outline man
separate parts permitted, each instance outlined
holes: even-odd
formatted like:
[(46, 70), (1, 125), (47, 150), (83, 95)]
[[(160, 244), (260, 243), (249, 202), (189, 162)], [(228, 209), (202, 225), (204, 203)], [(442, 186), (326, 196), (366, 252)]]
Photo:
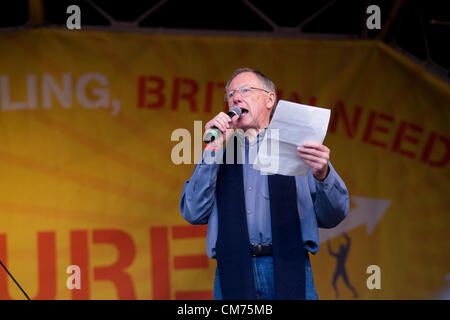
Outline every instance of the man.
[[(276, 103), (276, 91), (273, 82), (259, 71), (247, 68), (235, 70), (226, 86), (226, 99), (229, 106), (239, 106), (242, 111), (241, 117), (230, 117), (222, 111), (204, 126), (206, 131), (216, 126), (222, 132), (222, 136), (205, 147), (202, 159), (195, 169), (190, 180), (185, 182), (180, 202), (182, 216), (191, 224), (208, 224), (207, 237), (207, 255), (218, 260), (214, 284), (214, 299), (317, 299), (308, 252), (315, 254), (319, 250), (318, 227), (329, 228), (334, 227), (345, 218), (349, 209), (349, 199), (346, 186), (329, 162), (330, 149), (317, 142), (305, 143), (297, 149), (298, 156), (312, 168), (307, 176), (292, 177), (277, 175), (264, 175), (252, 168), (250, 154), (255, 154), (268, 126)], [(245, 157), (243, 163), (213, 162), (205, 160), (220, 157), (230, 148), (223, 148), (224, 140), (229, 142), (234, 139), (233, 147)], [(231, 140), (231, 129), (243, 129), (246, 135), (235, 134)]]

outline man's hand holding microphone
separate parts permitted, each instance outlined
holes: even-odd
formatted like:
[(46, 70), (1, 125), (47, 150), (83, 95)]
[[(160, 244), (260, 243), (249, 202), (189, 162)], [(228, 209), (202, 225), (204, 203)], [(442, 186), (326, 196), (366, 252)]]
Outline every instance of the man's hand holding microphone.
[(234, 133), (232, 129), (236, 127), (237, 122), (243, 111), (238, 106), (232, 106), (228, 112), (228, 113), (221, 112), (213, 118), (213, 119), (206, 123), (205, 128), (204, 142), (207, 144), (206, 149), (218, 150), (222, 148), (224, 141), (227, 141), (229, 137)]

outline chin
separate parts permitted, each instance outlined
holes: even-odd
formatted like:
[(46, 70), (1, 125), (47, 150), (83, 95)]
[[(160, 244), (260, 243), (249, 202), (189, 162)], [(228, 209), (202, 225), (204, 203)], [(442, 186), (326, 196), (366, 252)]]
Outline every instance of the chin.
[(241, 129), (241, 130), (245, 131), (249, 129), (249, 125), (244, 123), (240, 124), (237, 124), (236, 129)]
[(236, 128), (241, 129), (245, 131), (250, 128), (252, 127), (251, 119), (243, 118), (245, 119), (241, 119), (236, 125)]

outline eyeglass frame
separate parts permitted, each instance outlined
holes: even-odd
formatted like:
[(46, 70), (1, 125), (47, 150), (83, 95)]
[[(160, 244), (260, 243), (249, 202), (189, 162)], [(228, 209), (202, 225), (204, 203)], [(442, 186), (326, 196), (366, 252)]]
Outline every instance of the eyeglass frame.
[[(271, 93), (271, 91), (265, 89), (249, 86), (243, 86), (239, 88), (231, 91), (229, 93), (225, 93), (224, 96), (224, 100), (227, 102), (229, 102), (234, 96), (236, 92), (240, 92), (238, 93), (242, 96), (246, 96), (248, 94), (242, 94), (241, 90), (246, 89), (260, 90), (265, 92), (267, 93)], [(232, 95), (230, 98), (229, 95), (232, 94)], [(250, 93), (250, 90), (249, 91)]]

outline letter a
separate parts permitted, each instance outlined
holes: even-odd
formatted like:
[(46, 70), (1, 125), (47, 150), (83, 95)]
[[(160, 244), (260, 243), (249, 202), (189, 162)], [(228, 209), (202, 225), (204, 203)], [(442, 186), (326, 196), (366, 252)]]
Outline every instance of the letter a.
[(66, 282), (66, 286), (69, 290), (76, 289), (81, 289), (81, 274), (80, 267), (77, 265), (69, 265), (66, 271), (66, 273), (71, 274), (73, 275), (69, 276)]
[(187, 129), (179, 128), (172, 132), (171, 141), (179, 141), (180, 139), (183, 140), (172, 148), (171, 157), (173, 163), (177, 165), (182, 163), (187, 164), (191, 164), (191, 134)]
[(66, 13), (71, 14), (68, 18), (66, 22), (66, 25), (67, 29), (72, 30), (77, 29), (81, 29), (81, 11), (79, 6), (75, 5), (71, 5), (67, 7)]
[(367, 28), (371, 30), (376, 29), (381, 29), (381, 11), (379, 6), (375, 5), (371, 5), (367, 7), (366, 13), (371, 15), (367, 18), (366, 23)]
[(370, 265), (369, 267), (368, 265), (366, 272), (367, 274), (371, 274), (372, 275), (368, 277), (366, 284), (368, 289), (370, 290), (377, 289), (381, 289), (381, 271), (379, 266), (375, 265)]

